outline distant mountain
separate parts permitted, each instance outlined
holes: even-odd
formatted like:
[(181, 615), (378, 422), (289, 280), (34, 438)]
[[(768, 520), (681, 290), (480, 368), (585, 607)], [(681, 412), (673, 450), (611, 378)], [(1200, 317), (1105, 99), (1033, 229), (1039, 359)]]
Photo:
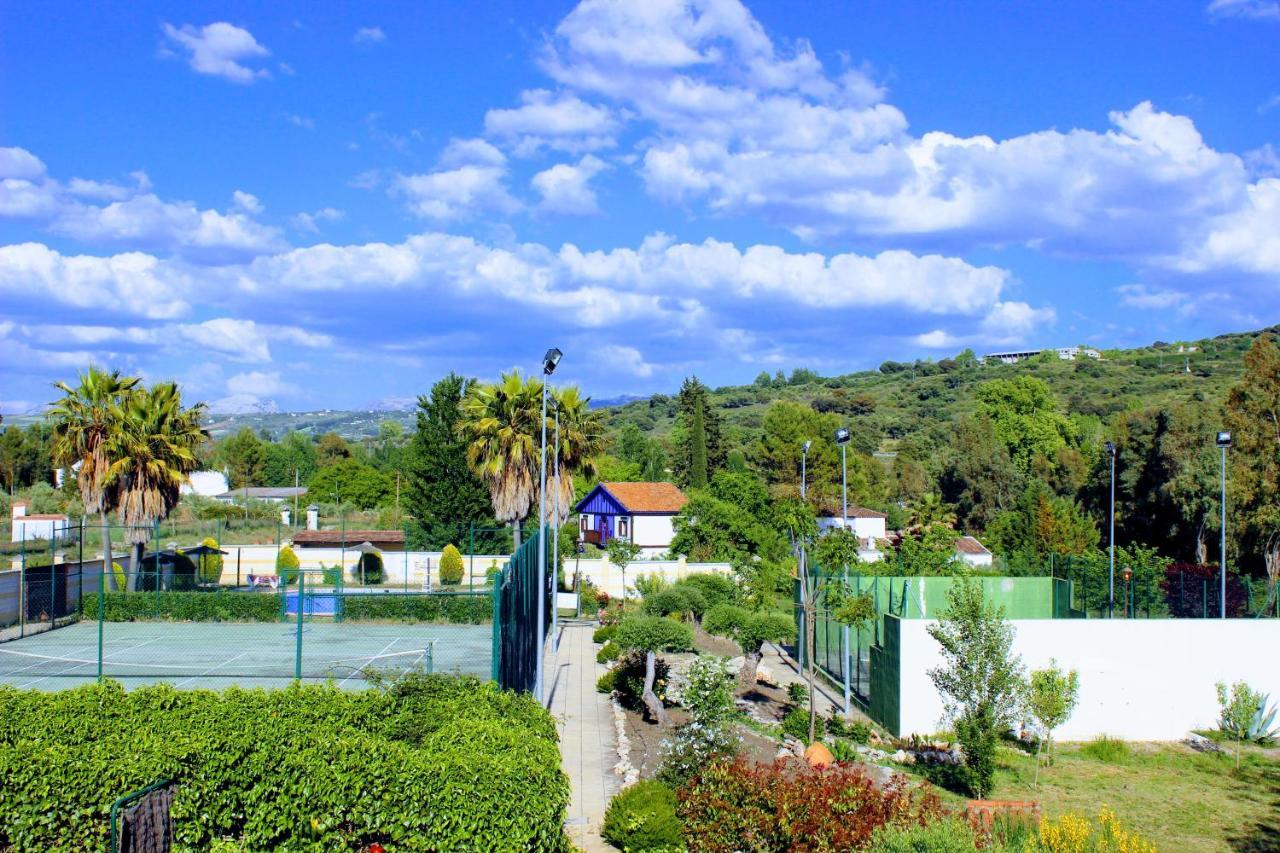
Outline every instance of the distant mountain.
[(641, 400), (648, 399), (648, 395), (639, 395), (627, 394), (610, 398), (602, 399), (592, 399), (590, 403), (590, 408), (595, 409), (623, 406), (629, 403)]

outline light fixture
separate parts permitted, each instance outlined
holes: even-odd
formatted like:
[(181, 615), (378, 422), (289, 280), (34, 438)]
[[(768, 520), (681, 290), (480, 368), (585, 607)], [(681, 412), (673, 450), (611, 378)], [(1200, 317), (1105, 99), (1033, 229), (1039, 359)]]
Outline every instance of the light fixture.
[(1116, 446), (1112, 441), (1107, 441), (1104, 445), (1105, 450), (1109, 455), (1114, 456), (1116, 452)]
[(1216, 435), (1216, 445), (1224, 448), (1232, 446), (1232, 439), (1230, 431), (1219, 431)]
[(807, 454), (811, 446), (812, 442), (811, 440), (808, 440), (803, 443), (802, 450), (802, 454)]
[(845, 427), (840, 427), (835, 430), (835, 441), (837, 445), (846, 445), (851, 439), (851, 433), (849, 429)]
[(554, 371), (563, 354), (558, 348), (550, 348), (544, 356), (543, 365), (543, 370), (545, 375), (551, 375)]

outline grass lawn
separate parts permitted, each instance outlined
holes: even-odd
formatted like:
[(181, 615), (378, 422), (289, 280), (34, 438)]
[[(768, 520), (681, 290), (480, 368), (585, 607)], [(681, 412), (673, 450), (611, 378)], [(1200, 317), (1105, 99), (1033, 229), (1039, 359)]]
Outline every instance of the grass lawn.
[(1002, 748), (994, 800), (1037, 800), (1048, 818), (1073, 810), (1095, 818), (1100, 807), (1109, 805), (1126, 827), (1138, 830), (1163, 850), (1280, 851), (1280, 753), (1246, 748), (1238, 774), (1232, 756), (1199, 753), (1179, 744), (1132, 744), (1119, 755), (1101, 761), (1088, 744), (1060, 744), (1055, 766), (1041, 768), (1039, 788), (1033, 786), (1034, 758), (1013, 748)]

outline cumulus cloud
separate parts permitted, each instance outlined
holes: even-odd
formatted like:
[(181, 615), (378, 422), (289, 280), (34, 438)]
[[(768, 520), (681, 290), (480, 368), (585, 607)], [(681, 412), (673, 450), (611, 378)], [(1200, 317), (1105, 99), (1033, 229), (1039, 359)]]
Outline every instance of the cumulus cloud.
[(1008, 301), (995, 303), (979, 321), (957, 330), (936, 329), (914, 336), (911, 340), (916, 344), (929, 349), (952, 350), (962, 347), (1010, 346), (1024, 344), (1037, 333), (1045, 331), (1056, 322), (1056, 312), (1050, 307), (1036, 308), (1024, 302)]
[(505, 157), (497, 148), (481, 139), (452, 140), (440, 158), (437, 170), (429, 173), (397, 176), (392, 183), (391, 192), (405, 199), (410, 211), (421, 217), (441, 221), (463, 219), (487, 212), (510, 214), (520, 209), (520, 205), (509, 193), (505, 185), (507, 170)]
[(602, 362), (614, 369), (621, 370), (634, 377), (643, 378), (651, 377), (654, 373), (654, 365), (646, 362), (641, 352), (635, 347), (620, 345), (604, 345), (598, 349), (598, 356)]
[(298, 230), (314, 233), (319, 233), (321, 224), (336, 222), (344, 218), (344, 212), (331, 207), (327, 207), (311, 212), (301, 212), (292, 217), (291, 222)]
[(54, 303), (81, 308), (93, 308), (157, 319), (181, 317), (191, 309), (186, 297), (191, 283), (188, 275), (171, 264), (142, 252), (128, 252), (106, 257), (82, 255), (67, 256), (38, 242), (0, 246), (0, 292), (14, 299), (38, 298)]
[(543, 198), (537, 209), (547, 212), (568, 215), (590, 215), (598, 212), (596, 193), (589, 185), (591, 179), (607, 167), (605, 163), (592, 155), (586, 155), (576, 164), (558, 164), (533, 176), (530, 184)]
[(285, 394), (295, 393), (298, 389), (292, 384), (282, 379), (278, 371), (266, 372), (252, 371), (233, 375), (226, 380), (226, 396), (210, 402), (210, 410), (217, 413), (241, 413), (257, 411), (274, 411), (278, 409), (275, 403), (264, 398)]
[(613, 147), (620, 124), (608, 108), (590, 104), (571, 94), (555, 94), (545, 89), (527, 90), (521, 94), (522, 106), (511, 109), (492, 109), (486, 113), (484, 121), (485, 132), (511, 146), (521, 156), (531, 154), (543, 147), (574, 153)]
[(198, 73), (222, 78), (238, 84), (250, 84), (257, 79), (271, 76), (265, 68), (250, 68), (251, 62), (270, 56), (270, 51), (258, 42), (250, 32), (226, 22), (217, 22), (198, 27), (188, 24), (176, 27), (166, 22), (161, 26), (168, 43), (185, 51), (189, 66)]

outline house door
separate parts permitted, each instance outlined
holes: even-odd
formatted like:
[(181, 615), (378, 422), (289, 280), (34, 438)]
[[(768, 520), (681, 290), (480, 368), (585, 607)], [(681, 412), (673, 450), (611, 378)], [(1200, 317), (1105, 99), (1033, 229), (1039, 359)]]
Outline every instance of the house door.
[(604, 548), (611, 536), (610, 517), (602, 515), (597, 517), (599, 518), (599, 529), (600, 539), (599, 546)]

